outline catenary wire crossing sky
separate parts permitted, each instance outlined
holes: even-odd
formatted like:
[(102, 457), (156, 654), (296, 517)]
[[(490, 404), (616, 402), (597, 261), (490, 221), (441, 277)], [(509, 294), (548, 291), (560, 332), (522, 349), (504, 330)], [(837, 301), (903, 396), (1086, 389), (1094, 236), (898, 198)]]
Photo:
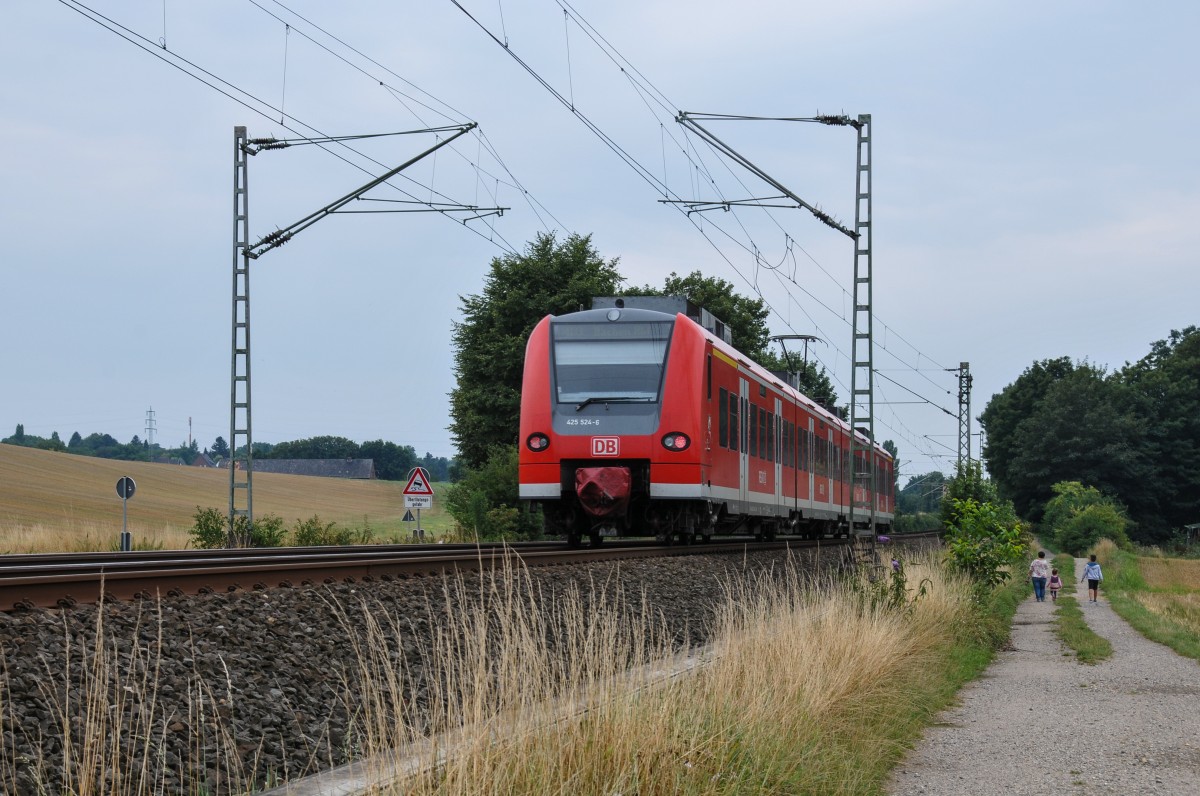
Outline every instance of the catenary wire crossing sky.
[[(897, 441), (905, 474), (949, 469), (955, 454), (958, 363), (971, 362), (973, 414), (1034, 360), (1065, 355), (1114, 368), (1145, 355), (1151, 342), (1195, 321), (1198, 157), (1185, 138), (1199, 111), (1191, 38), (1199, 15), (1189, 4), (1033, 3), (593, 3), (558, 0), (343, 4), (249, 0), (74, 3), (66, 1), (6, 7), (0, 28), (3, 199), (6, 390), (0, 392), (0, 434), (21, 422), (29, 433), (145, 435), (147, 410), (154, 408), (157, 441), (173, 446), (192, 433), (203, 447), (228, 434), (233, 126), (246, 125), (251, 136), (299, 139), (480, 125), (352, 207), (436, 212), (335, 214), (253, 263), (254, 439), (273, 442), (323, 434), (388, 440), (451, 456), (446, 395), (453, 386), (449, 332), (464, 295), (479, 292), (490, 258), (519, 250), (539, 232), (585, 232), (635, 286), (698, 269), (768, 303), (773, 334), (818, 334), (808, 353), (828, 370), (843, 401), (848, 394), (853, 244), (803, 209), (741, 206), (749, 198), (773, 205), (774, 190), (675, 123), (677, 111), (764, 117), (872, 114), (877, 436)], [(286, 226), (436, 143), (437, 134), (413, 134), (263, 152), (249, 162), (251, 238)], [(793, 192), (846, 226), (854, 221), (854, 130), (766, 121), (705, 121), (705, 126)], [(686, 212), (694, 200), (717, 203), (702, 212)]]

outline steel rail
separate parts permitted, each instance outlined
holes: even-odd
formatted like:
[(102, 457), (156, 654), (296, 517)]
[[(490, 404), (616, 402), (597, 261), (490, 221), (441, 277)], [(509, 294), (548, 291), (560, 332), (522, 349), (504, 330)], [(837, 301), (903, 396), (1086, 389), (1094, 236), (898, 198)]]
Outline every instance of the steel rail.
[(644, 542), (576, 550), (559, 543), (536, 543), (522, 546), (500, 545), (413, 546), (261, 549), (239, 550), (66, 554), (0, 557), (0, 611), (71, 606), (106, 599), (143, 599), (327, 584), (368, 582), (417, 575), (486, 570), (506, 563), (539, 566), (625, 558), (737, 552), (788, 546), (786, 542), (764, 545), (746, 542), (666, 547)]

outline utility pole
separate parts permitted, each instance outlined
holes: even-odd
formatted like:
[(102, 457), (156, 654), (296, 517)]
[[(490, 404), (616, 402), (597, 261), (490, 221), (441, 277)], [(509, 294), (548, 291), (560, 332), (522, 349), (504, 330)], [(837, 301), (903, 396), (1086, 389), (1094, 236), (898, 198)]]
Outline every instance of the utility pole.
[[(290, 241), (295, 235), (329, 215), (339, 212), (475, 212), (474, 219), (493, 214), (502, 215), (506, 207), (482, 208), (477, 206), (416, 200), (382, 200), (415, 207), (360, 211), (345, 209), (348, 205), (409, 167), (477, 127), (477, 123), (367, 136), (349, 136), (286, 140), (270, 138), (249, 139), (245, 126), (234, 126), (233, 291), (231, 321), (231, 372), (228, 543), (230, 547), (248, 544), (248, 539), (238, 539), (236, 518), (244, 516), (247, 529), (253, 522), (253, 446), (251, 396), (250, 262)], [(270, 233), (255, 243), (250, 242), (248, 211), (248, 158), (261, 152), (303, 145), (325, 144), (361, 138), (407, 134), (412, 133), (438, 134), (439, 139), (434, 146), (285, 228)]]
[(970, 373), (969, 362), (961, 362), (957, 370), (959, 383), (958, 396), (958, 469), (961, 473), (965, 465), (969, 465), (971, 461), (970, 403), (971, 387), (973, 378)]
[(146, 425), (145, 429), (147, 437), (147, 445), (152, 448), (154, 444), (154, 437), (156, 430), (155, 412), (152, 407), (147, 410)]

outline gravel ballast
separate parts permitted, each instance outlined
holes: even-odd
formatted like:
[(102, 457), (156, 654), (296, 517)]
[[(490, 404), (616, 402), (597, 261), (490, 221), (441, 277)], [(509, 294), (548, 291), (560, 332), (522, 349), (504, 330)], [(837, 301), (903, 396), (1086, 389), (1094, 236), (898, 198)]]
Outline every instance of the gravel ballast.
[(942, 714), (920, 744), (895, 771), (889, 792), (895, 796), (1078, 794), (1082, 796), (1179, 795), (1200, 793), (1200, 664), (1141, 636), (1111, 609), (1103, 594), (1095, 605), (1087, 601), (1086, 584), (1078, 584), (1084, 560), (1076, 559), (1076, 594), (1089, 627), (1113, 645), (1113, 657), (1094, 666), (1079, 664), (1055, 636), (1052, 625), (1055, 603), (1028, 599), (1017, 608), (1009, 650), (1001, 652), (982, 678), (963, 689), (958, 706)]
[[(421, 652), (449, 611), (475, 610), (479, 606), (447, 599), (442, 577), (419, 578), (144, 601), (0, 615), (0, 793), (56, 793), (68, 790), (69, 767), (64, 767), (64, 735), (79, 753), (87, 744), (84, 704), (99, 617), (103, 621), (104, 653), (119, 676), (106, 687), (112, 724), (91, 743), (110, 756), (114, 736), (123, 759), (146, 759), (148, 789), (164, 793), (227, 793), (247, 784), (262, 787), (344, 764), (352, 752), (351, 719), (358, 665), (350, 637), (366, 626), (365, 611), (382, 618), (389, 654), (412, 675), (405, 698), (420, 704), (428, 684), (421, 683)], [(724, 584), (794, 567), (810, 575), (818, 569), (815, 550), (726, 556), (698, 555), (536, 568), (526, 572), (531, 585), (547, 599), (566, 590), (579, 590), (586, 605), (593, 584), (605, 586), (603, 600), (623, 600), (627, 614), (638, 615), (644, 592), (677, 645), (700, 646), (708, 642), (714, 605), (724, 600)], [(821, 549), (820, 567), (839, 568), (845, 547)], [(479, 574), (462, 575), (463, 595), (479, 595)]]

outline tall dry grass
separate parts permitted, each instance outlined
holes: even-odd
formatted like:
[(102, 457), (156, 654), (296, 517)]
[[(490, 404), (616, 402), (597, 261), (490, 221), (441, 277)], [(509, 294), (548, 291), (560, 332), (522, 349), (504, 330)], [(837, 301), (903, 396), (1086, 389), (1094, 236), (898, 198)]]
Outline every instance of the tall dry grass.
[[(932, 708), (930, 695), (939, 691), (939, 658), (970, 625), (970, 590), (929, 561), (909, 565), (909, 584), (925, 583), (925, 596), (914, 602), (916, 587), (901, 602), (877, 599), (877, 588), (864, 582), (805, 582), (792, 570), (729, 589), (712, 649), (691, 652), (672, 647), (650, 604), (624, 615), (607, 601), (573, 593), (547, 604), (539, 593), (521, 593), (521, 577), (493, 585), (489, 610), (445, 617), (427, 657), (428, 710), (400, 703), (413, 672), (395, 675), (394, 654), (376, 628), (360, 637), (361, 681), (375, 684), (360, 697), (362, 750), (392, 764), (399, 754), (409, 775), (376, 793), (453, 794), (505, 793), (718, 794), (773, 792), (874, 793)], [(436, 733), (431, 744), (419, 741), (426, 732)]]
[[(346, 673), (344, 698), (354, 717), (343, 751), (368, 758), (367, 769), (405, 772), (372, 793), (455, 794), (615, 794), (876, 793), (902, 751), (945, 697), (946, 649), (975, 631), (970, 589), (928, 560), (907, 563), (908, 589), (899, 600), (880, 585), (856, 579), (806, 581), (791, 567), (727, 589), (712, 647), (697, 651), (679, 647), (656, 607), (623, 592), (620, 577), (550, 594), (520, 570), (480, 577), (475, 588), (458, 579), (444, 580), (445, 608), (420, 631), (368, 600), (352, 606), (334, 604), (358, 668)], [(44, 729), (42, 757), (17, 761), (6, 754), (0, 790), (22, 792), (34, 787), (80, 794), (111, 794), (239, 792), (251, 787), (245, 744), (227, 729), (236, 707), (231, 685), (190, 677), (185, 709), (168, 713), (160, 696), (162, 614), (149, 607), (130, 630), (136, 643), (118, 643), (99, 610), (93, 634), (63, 631), (71, 662), (66, 671), (41, 673), (52, 714)], [(162, 760), (165, 735), (183, 732), (192, 740), (188, 759)], [(6, 673), (0, 685), (0, 712), (12, 713)], [(326, 742), (310, 754), (334, 758)]]

